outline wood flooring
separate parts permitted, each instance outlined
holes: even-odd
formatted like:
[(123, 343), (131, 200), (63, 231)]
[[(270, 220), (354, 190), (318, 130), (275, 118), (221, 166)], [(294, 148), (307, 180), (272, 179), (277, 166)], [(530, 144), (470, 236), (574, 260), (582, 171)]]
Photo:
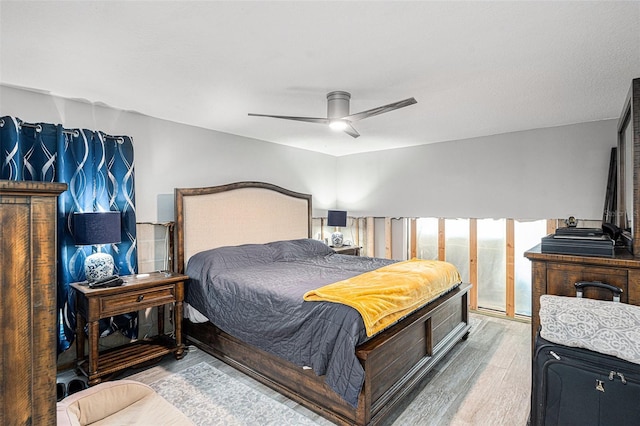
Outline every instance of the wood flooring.
[[(525, 426), (528, 420), (530, 403), (531, 369), (530, 324), (522, 322), (473, 313), (471, 317), (472, 330), (468, 339), (458, 344), (435, 368), (385, 422), (385, 426), (423, 425), (428, 426), (453, 425), (457, 426), (476, 425), (491, 426), (496, 425)], [(117, 378), (128, 377), (146, 383), (151, 383), (168, 375), (204, 361), (257, 390), (305, 415), (320, 425), (332, 425), (328, 421), (232, 368), (202, 351), (192, 348), (180, 362), (167, 355), (160, 363), (147, 369), (129, 370)]]

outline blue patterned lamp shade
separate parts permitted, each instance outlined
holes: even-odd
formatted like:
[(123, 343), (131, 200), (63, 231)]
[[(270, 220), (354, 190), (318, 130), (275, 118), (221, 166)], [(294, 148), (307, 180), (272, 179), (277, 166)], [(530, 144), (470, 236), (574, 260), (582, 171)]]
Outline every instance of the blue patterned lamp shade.
[[(337, 228), (341, 227), (345, 227), (347, 222), (347, 212), (338, 210), (328, 210), (327, 223), (328, 226), (333, 226)], [(343, 247), (343, 234), (337, 229), (331, 236), (331, 245), (334, 247)]]
[[(99, 212), (73, 213), (73, 222), (74, 238), (76, 245), (94, 245), (98, 246), (105, 244), (119, 243), (121, 240), (121, 216), (120, 212), (114, 211), (108, 212)], [(85, 276), (88, 281), (95, 281), (113, 275), (114, 271), (114, 261), (112, 256), (106, 253), (100, 253), (98, 247), (98, 252), (88, 256), (85, 260)]]

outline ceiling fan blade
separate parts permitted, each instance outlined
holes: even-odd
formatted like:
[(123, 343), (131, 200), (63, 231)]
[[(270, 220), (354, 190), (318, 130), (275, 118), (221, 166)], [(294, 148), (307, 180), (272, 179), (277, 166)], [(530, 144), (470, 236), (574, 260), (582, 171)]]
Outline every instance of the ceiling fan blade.
[(396, 109), (402, 108), (417, 103), (414, 97), (396, 102), (375, 108), (357, 113), (342, 118), (352, 122), (384, 113), (392, 111)]
[(343, 131), (354, 138), (358, 138), (360, 135), (350, 123), (346, 123), (346, 127)]
[(304, 117), (286, 116), (272, 115), (260, 114), (248, 113), (249, 116), (253, 116), (264, 117), (284, 119), (291, 120), (307, 122), (324, 124), (328, 124), (329, 120), (325, 118)]

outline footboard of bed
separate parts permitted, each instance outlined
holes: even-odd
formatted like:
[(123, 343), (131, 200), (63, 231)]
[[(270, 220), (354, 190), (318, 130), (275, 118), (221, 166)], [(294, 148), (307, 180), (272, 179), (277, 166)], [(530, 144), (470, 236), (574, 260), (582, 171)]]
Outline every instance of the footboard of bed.
[(410, 392), (441, 358), (445, 356), (454, 345), (462, 339), (466, 339), (470, 329), (468, 318), (468, 294), (471, 284), (462, 284), (460, 287), (413, 314), (397, 325), (396, 329), (385, 330), (380, 335), (358, 347), (356, 352), (365, 369), (364, 404), (368, 407), (365, 411), (371, 414), (366, 423), (377, 423), (387, 416), (399, 402)]
[(462, 284), (455, 289), (405, 318), (358, 347), (355, 352), (365, 370), (365, 381), (356, 410), (349, 405), (324, 383), (324, 378), (284, 360), (253, 347), (223, 332), (210, 323), (194, 324), (185, 319), (185, 328), (188, 341), (248, 375), (332, 421), (341, 424), (373, 425), (380, 422), (391, 413), (396, 406), (455, 344), (468, 335), (470, 327), (468, 319), (468, 294), (471, 284)]

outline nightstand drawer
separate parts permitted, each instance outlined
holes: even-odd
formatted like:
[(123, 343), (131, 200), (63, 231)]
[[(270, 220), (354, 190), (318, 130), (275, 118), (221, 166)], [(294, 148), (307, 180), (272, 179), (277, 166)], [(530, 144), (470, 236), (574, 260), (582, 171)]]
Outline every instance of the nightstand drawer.
[[(576, 291), (574, 284), (581, 281), (597, 281), (606, 283), (621, 288), (623, 292), (621, 296), (621, 301), (627, 304), (628, 296), (628, 275), (627, 270), (618, 268), (612, 268), (576, 265), (574, 264), (551, 263), (547, 265), (547, 294), (575, 297)], [(612, 300), (612, 293), (608, 290), (597, 288), (589, 288), (585, 290), (584, 297), (593, 299), (608, 300)]]
[(361, 247), (357, 246), (344, 246), (340, 247), (331, 247), (336, 253), (344, 255), (348, 255), (359, 256)]
[(175, 302), (175, 286), (171, 285), (166, 285), (152, 288), (145, 290), (133, 292), (127, 292), (120, 294), (116, 294), (100, 298), (100, 305), (101, 317), (116, 315), (144, 309), (148, 307), (157, 306), (163, 304)]

